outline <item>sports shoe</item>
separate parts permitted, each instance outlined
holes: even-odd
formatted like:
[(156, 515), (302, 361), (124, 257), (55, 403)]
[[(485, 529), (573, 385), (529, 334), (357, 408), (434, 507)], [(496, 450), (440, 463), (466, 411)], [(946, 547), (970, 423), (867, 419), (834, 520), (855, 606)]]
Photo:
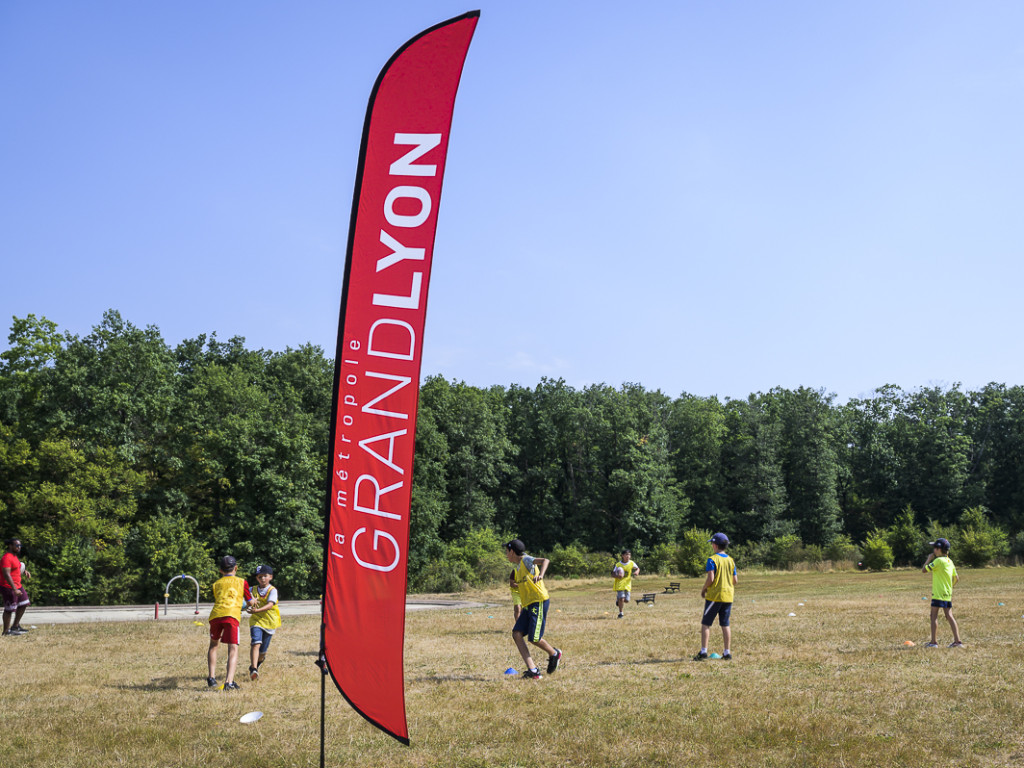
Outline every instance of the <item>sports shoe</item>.
[(619, 619), (625, 618), (624, 617), (624, 613), (620, 612), (617, 617)]
[(732, 658), (731, 652), (727, 651), (723, 653), (722, 658), (724, 660), (731, 660)]
[(701, 651), (693, 657), (693, 661), (702, 661), (708, 659), (708, 655), (706, 651)]
[(248, 671), (249, 671), (250, 680), (254, 681), (258, 680), (259, 674), (258, 667), (250, 666)]
[(929, 648), (935, 648), (939, 647), (937, 642), (928, 642), (922, 647)]
[(522, 675), (523, 679), (539, 680), (543, 678), (539, 671), (526, 670)]
[(947, 647), (952, 648), (957, 648), (964, 647), (964, 645), (961, 641), (957, 641), (952, 643)]
[(547, 667), (547, 674), (551, 675), (556, 672), (557, 669), (562, 657), (562, 652), (556, 648), (555, 651), (556, 651), (555, 655), (549, 656)]
[(237, 690), (241, 687), (235, 682), (233, 681), (224, 685), (224, 690)]
[(214, 677), (208, 677), (206, 681), (208, 686), (209, 687), (213, 687), (217, 685), (216, 680)]
[(29, 630), (24, 628), (20, 625), (16, 625), (11, 627), (12, 631), (15, 630), (23, 634), (27, 633)]

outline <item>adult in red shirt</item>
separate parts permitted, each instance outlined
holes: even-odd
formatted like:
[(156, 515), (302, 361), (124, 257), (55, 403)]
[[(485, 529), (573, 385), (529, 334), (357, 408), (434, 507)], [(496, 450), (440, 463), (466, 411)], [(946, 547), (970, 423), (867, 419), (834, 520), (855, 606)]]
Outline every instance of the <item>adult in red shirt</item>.
[(27, 578), (31, 578), (31, 574), (22, 564), (18, 557), (21, 550), (21, 542), (17, 539), (10, 539), (5, 542), (8, 550), (0, 559), (0, 594), (3, 600), (3, 636), (26, 634), (20, 625), (20, 621), (30, 601), (27, 593), (22, 585), (22, 572)]

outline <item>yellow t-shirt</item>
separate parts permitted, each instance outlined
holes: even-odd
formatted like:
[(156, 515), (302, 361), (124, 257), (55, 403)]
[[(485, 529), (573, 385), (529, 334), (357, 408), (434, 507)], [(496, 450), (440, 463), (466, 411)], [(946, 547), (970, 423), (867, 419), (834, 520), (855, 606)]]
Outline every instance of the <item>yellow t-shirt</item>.
[(266, 594), (261, 596), (259, 592), (259, 587), (252, 589), (252, 600), (255, 608), (261, 608), (271, 601), (271, 597), (275, 598), (273, 607), (265, 611), (252, 614), (249, 620), (250, 626), (257, 626), (271, 631), (281, 626), (281, 619), (278, 604), (279, 598), (276, 588), (268, 584)]
[(214, 604), (209, 617), (210, 620), (225, 617), (232, 617), (239, 622), (241, 618), (241, 610), (246, 598), (245, 594), (247, 587), (246, 581), (238, 576), (222, 576), (213, 585)]
[(955, 567), (950, 558), (945, 555), (934, 560), (925, 567), (932, 573), (933, 581), (933, 599), (945, 601), (951, 601), (954, 584), (959, 578)]
[(515, 579), (521, 600), (521, 604), (525, 607), (536, 603), (545, 601), (550, 598), (542, 580), (535, 580), (538, 569), (534, 562), (534, 557), (524, 555), (517, 566), (515, 572)]
[(715, 553), (707, 562), (714, 565), (714, 577), (706, 593), (706, 599), (713, 602), (732, 603), (734, 599), (734, 591), (733, 578), (736, 568), (735, 561), (725, 553)]
[(623, 578), (615, 578), (613, 588), (617, 591), (631, 591), (631, 583), (634, 571), (638, 566), (635, 561), (631, 560), (627, 562), (619, 561), (615, 566), (622, 568), (625, 574)]

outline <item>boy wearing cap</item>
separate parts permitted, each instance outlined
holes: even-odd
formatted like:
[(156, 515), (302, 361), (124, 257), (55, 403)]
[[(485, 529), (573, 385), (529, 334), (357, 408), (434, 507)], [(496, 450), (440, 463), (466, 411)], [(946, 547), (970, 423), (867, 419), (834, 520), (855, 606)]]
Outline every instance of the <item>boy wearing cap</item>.
[(240, 688), (233, 680), (237, 662), (241, 610), (252, 597), (247, 582), (236, 575), (237, 561), (232, 555), (224, 555), (217, 564), (222, 577), (213, 584), (214, 604), (209, 617), (210, 631), (210, 642), (208, 652), (208, 674), (207, 683), (210, 688), (216, 686), (215, 672), (219, 643), (224, 642), (228, 649), (227, 670), (224, 689), (229, 690)]
[(513, 575), (521, 599), (522, 609), (512, 631), (514, 641), (526, 665), (526, 669), (523, 675), (525, 679), (539, 680), (542, 676), (535, 665), (526, 642), (527, 640), (548, 653), (547, 675), (554, 674), (562, 658), (562, 652), (549, 644), (543, 637), (549, 605), (549, 595), (543, 583), (543, 578), (550, 560), (525, 555), (525, 544), (517, 538), (505, 544), (507, 560), (516, 566)]
[(717, 615), (722, 632), (724, 649), (722, 659), (731, 660), (731, 638), (730, 617), (734, 596), (734, 588), (738, 582), (735, 562), (725, 551), (729, 544), (729, 538), (723, 533), (715, 533), (709, 541), (713, 549), (713, 554), (706, 562), (706, 579), (700, 594), (706, 600), (701, 623), (701, 649), (693, 659), (699, 662), (708, 658), (708, 646), (711, 627)]
[(248, 605), (247, 610), (251, 615), (249, 620), (250, 626), (251, 645), (249, 675), (251, 680), (257, 681), (260, 668), (265, 659), (275, 630), (281, 626), (278, 590), (270, 584), (274, 571), (270, 565), (259, 565), (254, 573), (258, 585), (252, 594), (252, 598)]
[(952, 614), (952, 589), (958, 581), (958, 575), (955, 567), (948, 555), (950, 544), (944, 537), (930, 543), (934, 550), (928, 557), (922, 569), (923, 573), (932, 572), (932, 595), (930, 620), (931, 628), (931, 641), (924, 646), (929, 648), (938, 647), (937, 640), (938, 612), (941, 607), (952, 630), (954, 642), (948, 647), (955, 648), (964, 646), (960, 639), (958, 625)]

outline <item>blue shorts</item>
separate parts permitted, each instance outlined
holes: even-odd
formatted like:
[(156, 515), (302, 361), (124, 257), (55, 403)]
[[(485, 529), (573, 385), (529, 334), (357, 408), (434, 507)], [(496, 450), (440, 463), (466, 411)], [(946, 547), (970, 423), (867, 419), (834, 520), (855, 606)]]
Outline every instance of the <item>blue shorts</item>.
[(952, 609), (952, 601), (947, 601), (935, 599), (932, 599), (931, 603), (931, 607), (946, 608)]
[(732, 603), (715, 602), (706, 600), (701, 624), (705, 626), (712, 626), (717, 615), (721, 627), (729, 627)]
[(269, 631), (259, 626), (250, 626), (251, 646), (260, 646), (260, 652), (264, 654), (268, 651), (273, 635), (273, 631)]
[(536, 643), (543, 637), (550, 600), (546, 600), (542, 603), (536, 602), (524, 607), (513, 628), (513, 632), (518, 632), (531, 642)]

